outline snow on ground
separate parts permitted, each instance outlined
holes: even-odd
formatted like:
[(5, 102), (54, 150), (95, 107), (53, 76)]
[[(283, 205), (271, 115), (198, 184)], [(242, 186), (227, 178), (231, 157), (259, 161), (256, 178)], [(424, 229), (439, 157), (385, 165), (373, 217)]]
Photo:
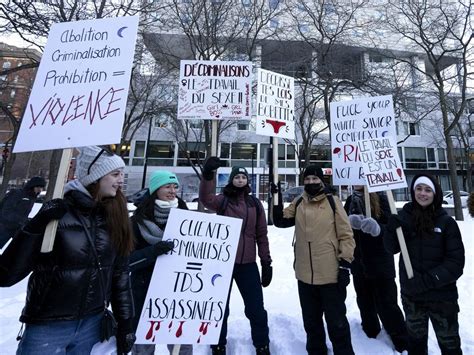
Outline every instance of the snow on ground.
[[(294, 355), (305, 354), (305, 333), (303, 328), (296, 283), (293, 270), (293, 253), (291, 245), (293, 237), (294, 228), (280, 229), (269, 225), (270, 245), (274, 269), (273, 280), (270, 286), (264, 289), (264, 299), (269, 318), (271, 353), (275, 355)], [(474, 221), (464, 208), (465, 221), (458, 223), (461, 230), (466, 251), (466, 263), (463, 275), (458, 282), (460, 311), (459, 319), (462, 347), (464, 354), (474, 354), (474, 328), (471, 328), (474, 311), (474, 303), (468, 300), (474, 293), (474, 244), (473, 237)], [(16, 336), (20, 328), (18, 319), (25, 300), (26, 279), (11, 288), (0, 288), (0, 354), (5, 355), (14, 354), (17, 346)], [(369, 355), (399, 354), (394, 351), (389, 337), (383, 330), (375, 340), (367, 338), (361, 328), (354, 290), (351, 283), (348, 288), (346, 304), (348, 310), (347, 315), (350, 323), (353, 346), (356, 354)], [(228, 332), (228, 354), (237, 355), (250, 355), (255, 353), (251, 341), (249, 323), (244, 314), (242, 301), (238, 289), (234, 286), (231, 298)], [(429, 355), (440, 355), (434, 332), (430, 326), (429, 345)], [(211, 354), (207, 345), (195, 345), (194, 355)], [(168, 351), (164, 345), (158, 345), (155, 354), (167, 355)], [(112, 347), (103, 345), (95, 354), (105, 355), (111, 352), (105, 349)], [(328, 345), (331, 350), (331, 345), (328, 339)], [(195, 208), (192, 203), (189, 208)]]

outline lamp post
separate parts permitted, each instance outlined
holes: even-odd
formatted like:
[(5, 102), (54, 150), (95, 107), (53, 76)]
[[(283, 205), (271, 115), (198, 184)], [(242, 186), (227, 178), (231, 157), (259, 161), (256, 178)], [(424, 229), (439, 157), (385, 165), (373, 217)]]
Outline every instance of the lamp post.
[(148, 130), (147, 138), (145, 146), (144, 166), (142, 180), (141, 188), (144, 189), (145, 187), (147, 171), (148, 160), (149, 150), (149, 144), (151, 135), (151, 131), (153, 120), (153, 116), (151, 116), (150, 119)]

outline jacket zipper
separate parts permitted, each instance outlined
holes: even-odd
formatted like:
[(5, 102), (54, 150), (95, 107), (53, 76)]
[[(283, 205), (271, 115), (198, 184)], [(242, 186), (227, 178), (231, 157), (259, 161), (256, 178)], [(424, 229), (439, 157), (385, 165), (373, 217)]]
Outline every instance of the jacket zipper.
[(240, 265), (241, 263), (242, 265), (245, 252), (245, 233), (248, 220), (248, 206), (244, 197), (244, 201), (246, 208), (246, 215), (243, 228), (242, 229), (242, 235), (240, 236), (243, 236), (243, 244), (241, 260)]
[(309, 250), (310, 270), (311, 268), (311, 284), (314, 284), (314, 274), (312, 260), (311, 244), (312, 243), (308, 242)]

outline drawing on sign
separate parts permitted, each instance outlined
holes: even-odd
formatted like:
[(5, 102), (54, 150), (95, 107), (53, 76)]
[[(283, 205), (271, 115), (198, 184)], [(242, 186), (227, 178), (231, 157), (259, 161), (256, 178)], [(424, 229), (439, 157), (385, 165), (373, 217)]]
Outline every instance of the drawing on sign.
[(365, 181), (364, 170), (361, 164), (361, 156), (358, 142), (369, 139), (377, 139), (387, 137), (395, 137), (395, 122), (393, 110), (393, 105), (391, 96), (382, 96), (380, 97), (372, 97), (339, 102), (332, 102), (330, 107), (331, 119), (331, 134), (333, 174), (333, 183), (336, 185), (365, 185)]
[(88, 145), (116, 143), (120, 140), (122, 123), (124, 118), (138, 23), (138, 17), (118, 17), (114, 18), (58, 23), (52, 25), (45, 49), (25, 111), (14, 150), (17, 152), (76, 147)]
[(262, 135), (277, 136), (283, 138), (294, 139), (294, 79), (290, 77), (262, 69), (259, 69), (257, 74), (258, 78), (257, 83), (257, 94), (256, 98), (257, 104), (256, 112), (257, 118), (257, 133)]
[(172, 240), (174, 245), (171, 255), (165, 255), (159, 258), (155, 266), (151, 282), (146, 296), (137, 331), (137, 343), (162, 343), (185, 344), (200, 343), (213, 344), (218, 341), (223, 318), (240, 234), (241, 220), (232, 218), (182, 210), (172, 209), (163, 237)]
[(180, 76), (180, 83), (178, 97), (178, 118), (183, 119), (228, 119), (249, 118), (250, 114), (250, 95), (251, 73), (251, 62), (231, 62), (209, 61), (181, 61)]

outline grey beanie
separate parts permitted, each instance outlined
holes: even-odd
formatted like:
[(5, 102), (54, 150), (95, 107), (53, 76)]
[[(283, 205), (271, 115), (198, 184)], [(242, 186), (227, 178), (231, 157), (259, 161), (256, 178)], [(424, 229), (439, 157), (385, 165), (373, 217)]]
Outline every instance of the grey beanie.
[(80, 153), (76, 161), (76, 176), (80, 183), (85, 187), (91, 184), (111, 172), (117, 169), (124, 168), (125, 164), (122, 158), (103, 149), (97, 146), (88, 146), (86, 147), (78, 148)]

